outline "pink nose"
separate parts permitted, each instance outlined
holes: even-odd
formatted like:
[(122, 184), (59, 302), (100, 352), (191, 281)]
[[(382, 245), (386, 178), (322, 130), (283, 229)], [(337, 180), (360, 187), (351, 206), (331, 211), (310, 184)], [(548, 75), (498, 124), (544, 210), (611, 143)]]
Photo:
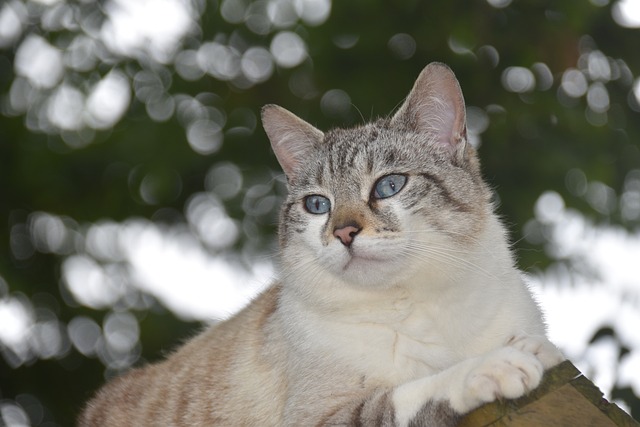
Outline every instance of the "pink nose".
[(361, 229), (352, 225), (348, 225), (343, 227), (334, 229), (333, 235), (340, 240), (342, 244), (348, 247), (350, 246), (355, 236), (359, 233)]

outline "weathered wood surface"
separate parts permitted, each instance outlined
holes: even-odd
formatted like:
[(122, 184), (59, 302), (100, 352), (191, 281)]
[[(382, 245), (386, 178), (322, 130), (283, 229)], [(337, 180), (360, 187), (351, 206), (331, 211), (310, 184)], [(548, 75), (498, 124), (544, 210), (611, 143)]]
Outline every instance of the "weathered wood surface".
[(616, 405), (607, 401), (600, 390), (590, 381), (568, 360), (547, 371), (540, 386), (530, 394), (519, 399), (492, 402), (481, 407), (467, 415), (461, 422), (460, 427), (553, 427), (557, 426), (582, 427), (596, 426), (601, 427), (640, 427), (639, 423)]

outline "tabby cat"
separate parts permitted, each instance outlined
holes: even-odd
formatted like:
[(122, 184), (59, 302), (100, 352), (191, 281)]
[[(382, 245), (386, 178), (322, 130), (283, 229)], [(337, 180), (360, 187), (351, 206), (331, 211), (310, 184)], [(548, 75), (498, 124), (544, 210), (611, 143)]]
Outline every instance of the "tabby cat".
[(194, 338), (165, 361), (133, 371), (109, 383), (89, 402), (79, 421), (80, 426), (454, 426), (466, 412), (494, 399), (519, 397), (538, 385), (544, 370), (562, 361), (562, 355), (545, 337), (545, 327), (538, 308), (515, 266), (504, 229), (493, 210), (490, 189), (482, 179), (477, 155), (467, 140), (464, 100), (456, 78), (447, 66), (433, 62), (423, 70), (401, 108), (391, 117), (350, 129), (321, 131), (281, 107), (267, 104), (262, 111), (263, 126), (287, 178), (289, 192), (280, 217), (281, 278), (239, 313)]

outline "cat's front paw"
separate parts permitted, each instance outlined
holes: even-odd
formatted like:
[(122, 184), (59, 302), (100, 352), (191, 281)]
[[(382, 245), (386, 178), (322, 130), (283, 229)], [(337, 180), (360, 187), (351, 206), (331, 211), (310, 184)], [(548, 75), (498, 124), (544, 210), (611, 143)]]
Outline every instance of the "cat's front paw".
[(524, 352), (533, 354), (542, 364), (545, 370), (562, 362), (565, 358), (558, 348), (553, 344), (544, 336), (518, 335), (511, 338), (507, 343), (508, 346), (513, 347)]
[(524, 351), (511, 346), (506, 346), (483, 355), (465, 360), (439, 373), (406, 383), (397, 387), (391, 395), (395, 410), (397, 424), (401, 426), (410, 425), (420, 411), (438, 402), (444, 402), (458, 417), (486, 403), (501, 399), (514, 399), (524, 395), (538, 386), (542, 378), (545, 369), (541, 361), (530, 351)]
[(504, 398), (511, 399), (521, 397), (539, 385), (544, 371), (544, 365), (532, 353), (518, 350), (512, 347), (504, 347), (477, 360), (476, 366), (471, 369), (465, 379), (462, 407), (457, 408), (463, 412), (467, 412), (485, 403)]

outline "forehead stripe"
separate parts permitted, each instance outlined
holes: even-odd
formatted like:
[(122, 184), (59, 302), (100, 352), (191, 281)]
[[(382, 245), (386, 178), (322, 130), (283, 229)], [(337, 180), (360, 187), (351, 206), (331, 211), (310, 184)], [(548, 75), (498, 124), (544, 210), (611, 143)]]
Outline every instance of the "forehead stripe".
[(464, 212), (471, 212), (472, 210), (471, 206), (464, 201), (454, 197), (453, 192), (449, 190), (442, 179), (435, 175), (428, 173), (423, 172), (418, 175), (434, 183), (439, 190), (441, 194), (451, 206), (453, 206), (457, 211)]

